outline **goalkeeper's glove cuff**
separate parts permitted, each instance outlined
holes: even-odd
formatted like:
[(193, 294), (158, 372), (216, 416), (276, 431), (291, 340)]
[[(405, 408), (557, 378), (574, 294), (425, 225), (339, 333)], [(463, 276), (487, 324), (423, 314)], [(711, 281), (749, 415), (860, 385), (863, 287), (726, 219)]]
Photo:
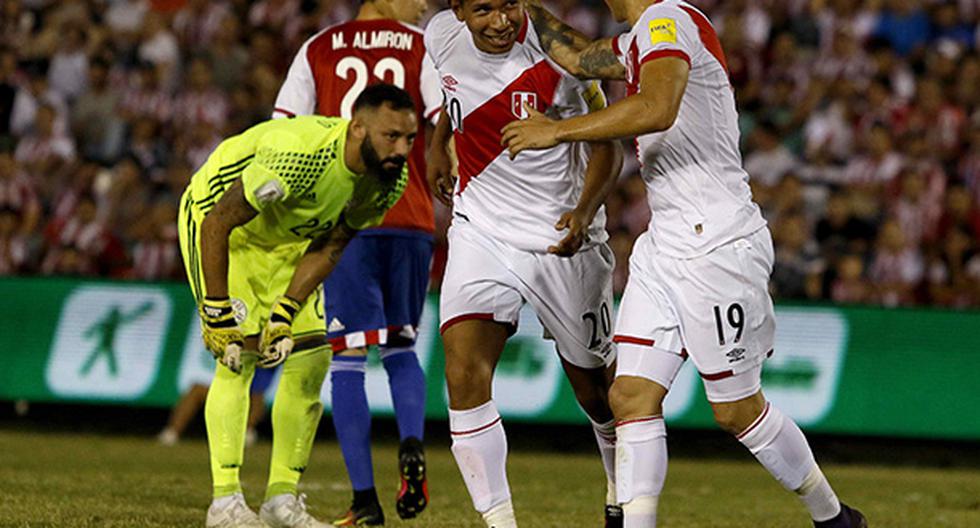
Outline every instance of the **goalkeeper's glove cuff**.
[(302, 308), (302, 304), (288, 296), (282, 295), (278, 300), (272, 311), (270, 318), (270, 322), (275, 323), (282, 323), (290, 326), (298, 311)]

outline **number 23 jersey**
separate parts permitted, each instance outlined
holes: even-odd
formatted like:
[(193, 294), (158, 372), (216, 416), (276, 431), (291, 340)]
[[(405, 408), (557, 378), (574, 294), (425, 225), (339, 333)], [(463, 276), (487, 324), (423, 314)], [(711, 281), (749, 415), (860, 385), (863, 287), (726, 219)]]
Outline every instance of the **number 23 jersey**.
[[(574, 208), (582, 191), (589, 148), (585, 143), (562, 144), (547, 150), (522, 152), (512, 161), (501, 144), (501, 128), (511, 121), (526, 117), (525, 103), (552, 117), (571, 117), (605, 105), (604, 95), (595, 83), (579, 81), (550, 61), (542, 50), (532, 25), (526, 18), (512, 49), (505, 54), (490, 54), (477, 49), (469, 29), (450, 11), (442, 11), (430, 20), (425, 33), (426, 48), (439, 73), (445, 98), (444, 108), (452, 122), (460, 172), (454, 195), (454, 210), (484, 233), (519, 249), (543, 253), (565, 235), (553, 227), (561, 214)], [(604, 209), (600, 209), (590, 227), (588, 241), (583, 249), (606, 240)]]
[(425, 123), (438, 114), (442, 100), (434, 67), (426, 56), (421, 29), (393, 20), (376, 20), (354, 20), (329, 27), (307, 40), (297, 53), (276, 101), (273, 117), (314, 114), (350, 118), (354, 101), (368, 84), (384, 82), (403, 88), (410, 94), (415, 105), (419, 126), (417, 138), (408, 158), (410, 182), (403, 197), (385, 218), (383, 226), (432, 232), (434, 227), (432, 203), (425, 177)]

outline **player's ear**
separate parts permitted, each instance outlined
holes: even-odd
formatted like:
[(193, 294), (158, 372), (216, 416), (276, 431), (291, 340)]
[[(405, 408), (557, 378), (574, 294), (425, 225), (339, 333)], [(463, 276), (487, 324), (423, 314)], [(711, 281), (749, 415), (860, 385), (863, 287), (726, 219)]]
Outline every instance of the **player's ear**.
[(450, 0), (449, 5), (453, 11), (459, 21), (464, 21), (464, 18), (462, 10), (462, 0)]
[(367, 135), (367, 129), (364, 120), (363, 112), (357, 112), (352, 118), (349, 126), (351, 137), (359, 142)]

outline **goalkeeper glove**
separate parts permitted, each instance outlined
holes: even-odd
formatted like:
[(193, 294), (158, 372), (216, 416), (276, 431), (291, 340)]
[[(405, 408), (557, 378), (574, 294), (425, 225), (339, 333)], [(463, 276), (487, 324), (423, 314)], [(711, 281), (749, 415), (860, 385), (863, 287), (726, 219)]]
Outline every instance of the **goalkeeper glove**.
[(295, 316), (301, 308), (301, 303), (284, 295), (279, 298), (273, 308), (270, 318), (263, 331), (260, 340), (260, 355), (257, 365), (262, 368), (272, 368), (284, 362), (294, 346), (291, 330), (291, 325)]
[(241, 372), (241, 357), (244, 344), (244, 336), (235, 319), (234, 310), (228, 297), (222, 298), (205, 298), (200, 308), (202, 335), (206, 347), (219, 362), (237, 374)]

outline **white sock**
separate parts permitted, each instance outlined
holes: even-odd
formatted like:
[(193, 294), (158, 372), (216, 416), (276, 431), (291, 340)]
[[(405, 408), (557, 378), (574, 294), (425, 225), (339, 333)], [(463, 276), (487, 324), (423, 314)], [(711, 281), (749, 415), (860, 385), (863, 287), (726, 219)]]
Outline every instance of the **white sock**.
[(619, 422), (616, 428), (616, 460), (617, 498), (623, 506), (624, 520), (624, 528), (648, 528), (656, 526), (657, 501), (663, 487), (667, 468), (666, 428), (662, 416), (653, 416)]
[(450, 429), (452, 438), (452, 451), (476, 510), (482, 514), (490, 511), (493, 507), (510, 502), (511, 497), (506, 475), (507, 441), (500, 417), (492, 400), (476, 408), (465, 410), (449, 410)]
[(816, 521), (824, 521), (832, 519), (840, 513), (841, 509), (840, 503), (826, 478), (818, 466), (815, 465), (800, 488), (795, 491), (810, 512), (812, 519)]
[(738, 440), (749, 449), (760, 462), (786, 489), (796, 492), (807, 507), (813, 519), (818, 521), (830, 519), (840, 511), (839, 501), (817, 465), (804, 435), (797, 425), (769, 402), (754, 423), (737, 436)]
[(656, 526), (657, 516), (658, 496), (640, 496), (623, 505), (624, 521), (624, 528), (647, 528)]
[(512, 503), (509, 499), (507, 502), (499, 504), (495, 506), (483, 514), (484, 521), (486, 522), (488, 528), (517, 528), (516, 520), (513, 509)]
[(590, 419), (594, 432), (607, 479), (607, 484), (606, 505), (617, 505), (615, 490), (616, 450), (616, 437), (615, 420), (611, 420), (605, 423), (600, 424)]

